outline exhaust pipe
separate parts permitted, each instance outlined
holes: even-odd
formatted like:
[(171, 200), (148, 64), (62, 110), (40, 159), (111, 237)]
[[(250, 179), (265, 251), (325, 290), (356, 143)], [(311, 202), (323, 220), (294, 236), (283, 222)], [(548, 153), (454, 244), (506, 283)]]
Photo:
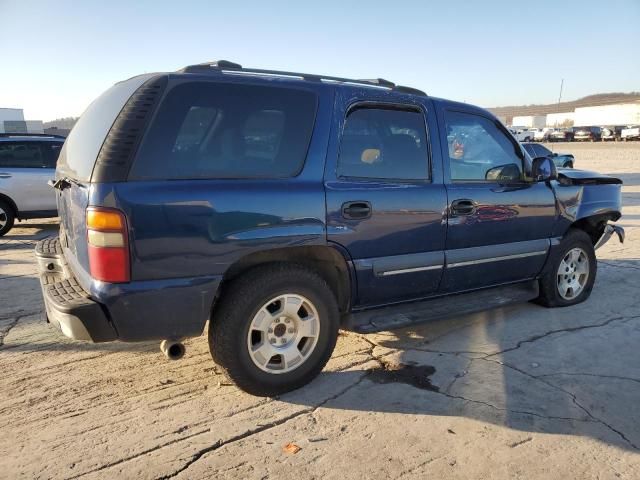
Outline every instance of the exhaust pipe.
[(163, 340), (160, 345), (160, 349), (169, 360), (178, 360), (182, 358), (185, 354), (186, 350), (185, 346), (182, 342), (170, 340)]

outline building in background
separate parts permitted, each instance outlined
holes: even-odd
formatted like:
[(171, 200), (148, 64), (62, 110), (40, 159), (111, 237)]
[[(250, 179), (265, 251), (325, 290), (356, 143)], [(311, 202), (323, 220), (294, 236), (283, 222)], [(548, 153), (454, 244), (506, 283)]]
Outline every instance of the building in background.
[(533, 128), (542, 128), (546, 126), (546, 115), (529, 115), (525, 116), (514, 116), (512, 124), (513, 126)]
[(607, 126), (618, 125), (623, 126), (640, 124), (640, 100), (633, 103), (575, 108), (574, 126)]
[(25, 120), (23, 109), (13, 108), (0, 108), (0, 133), (44, 133), (43, 121), (39, 120)]
[(569, 127), (574, 125), (574, 118), (575, 114), (572, 110), (571, 112), (551, 113), (547, 115), (546, 123), (548, 127), (556, 127), (554, 128), (563, 127)]

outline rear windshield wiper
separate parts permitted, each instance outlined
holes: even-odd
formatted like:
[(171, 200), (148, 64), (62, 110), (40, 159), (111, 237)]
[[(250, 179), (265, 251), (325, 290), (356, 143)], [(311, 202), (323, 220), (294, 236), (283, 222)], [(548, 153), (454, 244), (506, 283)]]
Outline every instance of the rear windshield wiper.
[(58, 189), (62, 191), (69, 187), (73, 184), (78, 185), (82, 185), (76, 180), (66, 176), (60, 178), (56, 180), (52, 179), (47, 182), (50, 187)]

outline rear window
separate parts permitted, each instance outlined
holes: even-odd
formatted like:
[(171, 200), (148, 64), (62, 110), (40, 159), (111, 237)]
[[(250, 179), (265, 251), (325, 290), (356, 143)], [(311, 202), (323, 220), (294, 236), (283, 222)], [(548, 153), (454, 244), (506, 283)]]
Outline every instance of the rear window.
[(124, 105), (134, 92), (146, 81), (156, 74), (148, 74), (135, 77), (116, 84), (91, 103), (74, 126), (64, 144), (58, 164), (58, 169), (63, 175), (83, 181), (89, 181), (99, 152), (112, 125)]
[(238, 178), (283, 178), (297, 175), (304, 163), (313, 129), (317, 102), (317, 96), (311, 91), (264, 86), (195, 82), (176, 86), (167, 94), (140, 147), (129, 178), (135, 180), (159, 179)]
[(0, 168), (55, 168), (57, 159), (63, 142), (51, 142), (17, 141), (15, 142), (0, 142)]

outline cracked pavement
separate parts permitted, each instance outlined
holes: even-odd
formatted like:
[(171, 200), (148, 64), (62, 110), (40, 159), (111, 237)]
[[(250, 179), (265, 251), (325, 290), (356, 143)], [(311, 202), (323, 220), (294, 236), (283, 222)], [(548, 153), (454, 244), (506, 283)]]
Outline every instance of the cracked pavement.
[[(32, 250), (36, 240), (56, 233), (55, 220), (25, 221), (0, 241), (0, 451), (0, 478), (241, 478), (245, 479), (350, 478), (604, 478), (640, 479), (640, 202), (639, 143), (620, 144), (565, 144), (554, 148), (575, 153), (577, 166), (618, 175), (624, 179), (622, 224), (628, 233), (624, 246), (614, 240), (598, 251), (598, 276), (591, 298), (580, 306), (549, 310), (529, 303), (367, 336), (342, 332), (332, 359), (321, 376), (304, 389), (273, 399), (250, 397), (229, 384), (210, 359), (205, 336), (187, 341), (187, 356), (179, 362), (166, 361), (155, 344), (89, 344), (70, 341), (41, 320), (42, 305)], [(296, 455), (284, 452), (283, 446), (291, 442), (302, 448)]]

